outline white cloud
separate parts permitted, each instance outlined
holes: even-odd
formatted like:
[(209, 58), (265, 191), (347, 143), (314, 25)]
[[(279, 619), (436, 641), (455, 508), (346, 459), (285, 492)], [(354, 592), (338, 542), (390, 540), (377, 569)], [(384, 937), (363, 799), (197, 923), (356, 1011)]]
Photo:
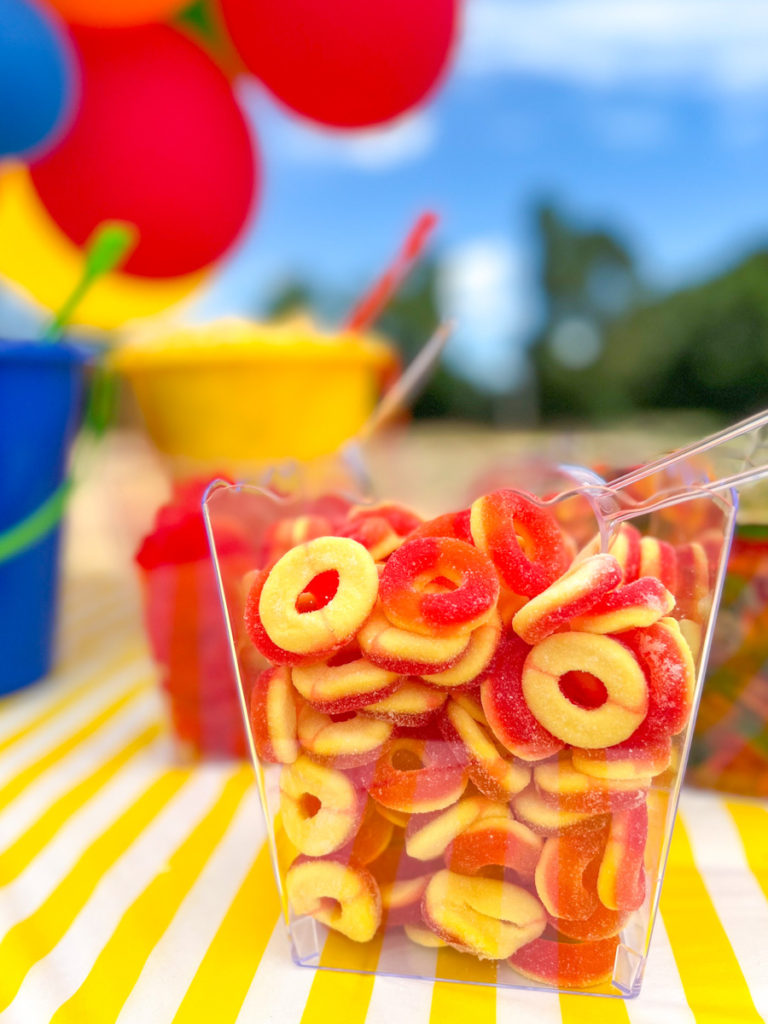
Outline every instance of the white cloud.
[(257, 134), (265, 139), (272, 159), (298, 164), (350, 167), (371, 171), (384, 171), (420, 160), (433, 149), (437, 138), (437, 125), (432, 112), (422, 108), (380, 127), (348, 131), (325, 128), (279, 110), (274, 103), (265, 101), (257, 82), (245, 79), (239, 84), (238, 93), (244, 107), (251, 117)]
[(467, 74), (518, 73), (603, 86), (643, 83), (653, 85), (675, 83), (693, 89), (735, 93), (768, 87), (768, 5), (762, 0), (467, 0), (465, 31), (458, 66)]

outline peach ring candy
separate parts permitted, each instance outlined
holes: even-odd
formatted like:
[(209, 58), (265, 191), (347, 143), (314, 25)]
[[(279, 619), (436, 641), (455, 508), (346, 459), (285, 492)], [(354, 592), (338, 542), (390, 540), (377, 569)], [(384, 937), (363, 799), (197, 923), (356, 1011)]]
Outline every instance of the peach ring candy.
[(555, 582), (532, 599), (517, 612), (512, 621), (513, 630), (527, 643), (534, 645), (569, 624), (570, 620), (588, 611), (621, 582), (621, 570), (615, 558), (609, 554), (596, 554), (574, 566)]
[[(572, 920), (550, 916), (550, 924), (562, 935), (568, 938), (583, 941), (594, 941), (617, 935), (626, 923), (629, 917), (629, 912), (611, 910), (598, 901), (598, 906), (591, 915), (582, 920)], [(593, 870), (591, 865), (587, 874), (591, 875)]]
[(481, 703), (487, 722), (493, 734), (503, 747), (519, 758), (528, 761), (537, 761), (548, 757), (562, 749), (564, 743), (546, 730), (532, 714), (523, 695), (522, 686), (522, 676), (523, 666), (531, 648), (510, 629), (503, 632), (497, 651), (481, 686)]
[(567, 569), (570, 561), (568, 545), (554, 516), (531, 496), (518, 491), (503, 489), (481, 497), (474, 502), (470, 511), (470, 524), (472, 536), (477, 547), (488, 555), (498, 571), (504, 584), (515, 593), (532, 597), (544, 590)]
[(606, 842), (605, 829), (588, 832), (550, 837), (546, 841), (535, 870), (535, 883), (537, 894), (549, 913), (555, 917), (576, 920), (588, 918), (597, 909), (599, 901), (596, 889), (585, 876), (591, 863), (601, 856)]
[(565, 942), (539, 937), (519, 950), (509, 958), (510, 964), (516, 971), (529, 979), (562, 989), (581, 989), (593, 987), (610, 980), (613, 975), (618, 938), (614, 936), (591, 942)]
[(403, 539), (422, 524), (423, 520), (418, 514), (402, 505), (391, 502), (367, 506), (354, 506), (349, 511), (346, 520), (336, 532), (340, 535), (351, 537), (358, 540), (368, 548), (377, 561), (383, 560), (402, 543)]
[(709, 560), (703, 546), (696, 541), (678, 546), (676, 550), (678, 570), (677, 591), (678, 603), (683, 616), (699, 622), (706, 618), (706, 604), (710, 595), (710, 573)]
[(572, 629), (580, 631), (606, 634), (623, 632), (629, 629), (647, 627), (670, 613), (675, 605), (675, 597), (656, 577), (643, 576), (605, 595), (587, 612), (572, 619), (570, 624)]
[(331, 716), (318, 711), (309, 704), (305, 704), (298, 712), (297, 730), (298, 738), (305, 751), (319, 760), (329, 762), (339, 768), (353, 767), (365, 764), (376, 759), (384, 744), (389, 738), (393, 729), (392, 723), (366, 717), (354, 712)]
[(606, 816), (583, 812), (572, 811), (554, 807), (543, 799), (533, 784), (513, 799), (512, 804), (515, 817), (541, 836), (556, 836), (567, 831), (588, 831), (605, 826)]
[[(385, 615), (395, 626), (429, 636), (468, 633), (487, 619), (494, 610), (499, 593), (499, 581), (492, 563), (484, 554), (465, 542), (449, 538), (425, 537), (407, 541), (389, 557), (380, 579), (379, 594)], [(431, 585), (445, 580), (447, 584), (436, 592), (431, 592)]]
[(402, 675), (419, 675), (443, 671), (453, 666), (467, 650), (471, 637), (465, 634), (458, 634), (454, 636), (427, 636), (397, 627), (391, 624), (378, 605), (359, 632), (357, 638), (363, 652), (372, 663)]
[(541, 935), (547, 924), (546, 912), (540, 902), (524, 888), (509, 882), (478, 876), (462, 875), (443, 869), (432, 877), (425, 891), (422, 903), (423, 922), (441, 938), (462, 952), (469, 952), (482, 959), (500, 960), (509, 957), (522, 946)]
[(331, 534), (333, 530), (332, 522), (325, 516), (312, 514), (308, 514), (279, 520), (271, 524), (265, 533), (262, 551), (262, 564), (269, 565), (273, 563), (294, 546), (315, 538)]
[(382, 916), (381, 898), (378, 886), (373, 876), (365, 867), (332, 859), (319, 859), (300, 857), (290, 866), (286, 876), (286, 891), (289, 903), (295, 914), (311, 916), (327, 926), (358, 942), (367, 942), (373, 937), (380, 925)]
[[(301, 654), (283, 649), (271, 640), (262, 623), (259, 609), (262, 591), (269, 575), (267, 569), (247, 574), (248, 587), (244, 611), (244, 622), (247, 635), (259, 653), (274, 665), (295, 665), (315, 660), (322, 656), (328, 656), (340, 647), (339, 643), (331, 645), (327, 651), (321, 653)], [(306, 590), (297, 597), (297, 607), (306, 608)], [(312, 597), (310, 602), (313, 607), (318, 607), (321, 602)], [(319, 577), (312, 581), (313, 586)]]
[(449, 703), (442, 725), (444, 732), (449, 738), (459, 740), (464, 748), (469, 767), (470, 778), (479, 791), (491, 799), (505, 801), (523, 790), (530, 781), (530, 769), (527, 765), (515, 760), (508, 752), (503, 750), (487, 726), (484, 712), (478, 701), (467, 695), (457, 695)]
[[(607, 546), (607, 552), (613, 556), (619, 564), (622, 574), (622, 581), (626, 584), (636, 579), (640, 574), (642, 537), (637, 528), (628, 523), (622, 523), (611, 537)], [(602, 538), (598, 533), (575, 558), (577, 563), (588, 557), (600, 552), (602, 548)]]
[(514, 871), (525, 881), (532, 879), (543, 845), (542, 838), (521, 822), (507, 816), (482, 817), (474, 822), (455, 838), (445, 853), (446, 866), (452, 871), (473, 876), (490, 867), (503, 867)]
[(380, 885), (383, 913), (386, 927), (392, 927), (408, 924), (421, 924), (421, 902), (428, 883), (432, 874), (425, 874), (411, 878), (396, 879)]
[(338, 850), (351, 840), (356, 833), (364, 812), (365, 802), (346, 773), (313, 761), (307, 755), (300, 755), (292, 765), (283, 768), (280, 779), (281, 810), (284, 829), (288, 837), (301, 853), (311, 856), (323, 856)]
[(410, 534), (409, 539), (416, 539), (422, 537), (447, 537), (460, 540), (472, 544), (474, 543), (470, 528), (470, 509), (465, 509), (458, 512), (444, 514), (423, 523)]
[(640, 780), (644, 786), (648, 778), (655, 776), (666, 770), (670, 763), (672, 752), (672, 745), (669, 735), (657, 736), (647, 730), (644, 722), (629, 739), (606, 749), (595, 749), (587, 750), (574, 748), (572, 752), (572, 763), (578, 771), (598, 780)]
[(599, 634), (569, 632), (549, 636), (530, 651), (523, 668), (522, 691), (530, 711), (545, 729), (565, 743), (586, 748), (607, 747), (629, 737), (645, 718), (648, 708), (648, 686), (644, 672), (634, 654), (617, 639)]
[(425, 724), (434, 718), (448, 699), (448, 693), (425, 685), (415, 678), (406, 678), (392, 694), (370, 705), (365, 705), (362, 711), (373, 718), (383, 719), (401, 727), (417, 727)]
[(448, 944), (431, 930), (427, 928), (422, 924), (405, 923), (404, 928), (404, 932), (409, 939), (416, 944), (428, 948), (437, 948), (446, 947)]
[(358, 831), (351, 843), (338, 852), (339, 859), (343, 859), (344, 850), (348, 850), (349, 855), (347, 859), (363, 865), (367, 865), (376, 860), (388, 849), (393, 836), (394, 828), (393, 823), (380, 814), (374, 801), (368, 800)]
[(456, 802), (461, 796), (467, 784), (466, 766), (456, 763), (448, 744), (440, 740), (426, 740), (401, 735), (388, 741), (378, 761), (368, 788), (371, 796), (383, 806), (411, 814), (440, 810)]
[[(261, 624), (272, 642), (283, 649), (299, 654), (314, 654), (345, 643), (353, 637), (373, 609), (378, 591), (378, 574), (375, 562), (368, 551), (359, 543), (348, 538), (327, 536), (314, 539), (291, 549), (270, 570), (262, 588), (258, 609)], [(324, 607), (302, 613), (297, 608), (297, 599), (318, 575), (330, 571), (337, 572), (339, 577), (336, 593)]]
[(280, 666), (263, 671), (258, 677), (252, 689), (249, 702), (249, 717), (250, 729), (257, 755), (264, 761), (289, 764), (295, 761), (299, 754), (299, 745), (297, 735), (297, 714), (296, 705), (297, 695), (291, 683), (290, 668)]
[(619, 808), (629, 806), (643, 800), (652, 778), (610, 779), (598, 780), (576, 769), (568, 757), (546, 762), (536, 766), (533, 772), (533, 779), (538, 792), (545, 801), (561, 809), (587, 813), (608, 813)]
[(644, 724), (649, 733), (659, 735), (679, 733), (687, 724), (692, 708), (696, 677), (695, 666), (690, 649), (677, 621), (671, 618), (663, 618), (652, 626), (623, 634), (622, 638), (634, 653), (647, 674), (649, 690), (649, 703), (648, 714)]
[(459, 834), (479, 817), (489, 803), (484, 797), (470, 796), (462, 799), (445, 809), (428, 814), (415, 814), (410, 818), (405, 835), (405, 845), (408, 855), (417, 860), (428, 861), (442, 856), (447, 847)]
[(610, 909), (620, 911), (630, 911), (638, 909), (643, 903), (645, 896), (644, 854), (648, 830), (648, 816), (646, 804), (642, 803), (633, 807), (617, 812), (612, 816), (608, 836), (597, 879), (597, 890), (601, 903)]
[(490, 663), (495, 652), (501, 633), (501, 624), (498, 614), (494, 613), (493, 617), (470, 633), (469, 643), (464, 653), (452, 667), (436, 673), (422, 673), (422, 678), (434, 686), (450, 688), (470, 685), (481, 676)]
[(673, 595), (677, 592), (677, 555), (673, 546), (668, 542), (649, 536), (643, 536), (640, 542), (640, 563), (638, 575), (642, 577), (648, 576), (657, 578)]
[(318, 710), (328, 713), (340, 713), (357, 710), (394, 692), (399, 684), (401, 677), (395, 672), (391, 672), (372, 663), (366, 658), (354, 655), (355, 651), (344, 651), (329, 659), (309, 665), (295, 666), (292, 671), (292, 682), (299, 693)]

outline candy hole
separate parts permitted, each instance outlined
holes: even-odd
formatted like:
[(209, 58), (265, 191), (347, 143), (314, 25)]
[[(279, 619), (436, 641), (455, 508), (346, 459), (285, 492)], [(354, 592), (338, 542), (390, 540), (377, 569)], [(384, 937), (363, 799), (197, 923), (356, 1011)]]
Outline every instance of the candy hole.
[(329, 924), (333, 924), (337, 922), (341, 916), (342, 912), (342, 907), (340, 901), (331, 897), (320, 897), (318, 900), (318, 908), (315, 916), (323, 915), (323, 920)]
[(353, 643), (339, 651), (327, 660), (327, 666), (333, 668), (345, 665), (357, 660), (361, 657), (361, 653), (359, 647)]
[(574, 670), (565, 673), (560, 677), (559, 686), (561, 693), (572, 703), (584, 709), (591, 710), (598, 708), (606, 702), (608, 696), (606, 687), (600, 679), (591, 673)]
[(338, 590), (339, 582), (339, 574), (337, 570), (331, 569), (320, 573), (312, 579), (298, 596), (295, 605), (297, 612), (302, 613), (317, 610), (326, 606), (335, 596)]
[(299, 811), (304, 819), (310, 819), (316, 816), (322, 806), (321, 801), (314, 795), (310, 793), (304, 793), (299, 797), (298, 804)]
[(405, 772), (419, 770), (424, 766), (422, 761), (417, 753), (407, 748), (397, 748), (392, 755), (391, 762), (392, 766), (395, 770)]
[(356, 717), (357, 713), (354, 711), (334, 713), (329, 715), (330, 719), (335, 723), (339, 723), (351, 720)]

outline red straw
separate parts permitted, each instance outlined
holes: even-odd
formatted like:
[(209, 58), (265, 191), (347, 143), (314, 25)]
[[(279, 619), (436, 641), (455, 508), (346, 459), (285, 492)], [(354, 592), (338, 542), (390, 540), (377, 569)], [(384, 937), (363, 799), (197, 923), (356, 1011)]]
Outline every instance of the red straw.
[(347, 330), (359, 332), (370, 326), (378, 317), (422, 255), (438, 220), (437, 215), (429, 211), (420, 215), (407, 237), (405, 242), (393, 261), (359, 301), (349, 314), (344, 325)]

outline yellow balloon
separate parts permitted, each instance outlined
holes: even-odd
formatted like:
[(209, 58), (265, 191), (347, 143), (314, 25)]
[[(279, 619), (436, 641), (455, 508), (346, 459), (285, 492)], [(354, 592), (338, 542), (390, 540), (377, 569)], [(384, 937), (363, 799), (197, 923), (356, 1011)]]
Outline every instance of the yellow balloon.
[[(65, 236), (50, 217), (37, 195), (26, 166), (9, 162), (4, 168), (0, 164), (0, 274), (10, 285), (50, 310), (58, 309), (77, 283), (83, 271), (84, 259), (83, 252)], [(188, 297), (205, 279), (206, 271), (172, 278), (150, 278), (114, 272), (96, 281), (78, 306), (72, 317), (72, 323), (107, 329), (118, 327), (128, 322), (148, 318)]]

